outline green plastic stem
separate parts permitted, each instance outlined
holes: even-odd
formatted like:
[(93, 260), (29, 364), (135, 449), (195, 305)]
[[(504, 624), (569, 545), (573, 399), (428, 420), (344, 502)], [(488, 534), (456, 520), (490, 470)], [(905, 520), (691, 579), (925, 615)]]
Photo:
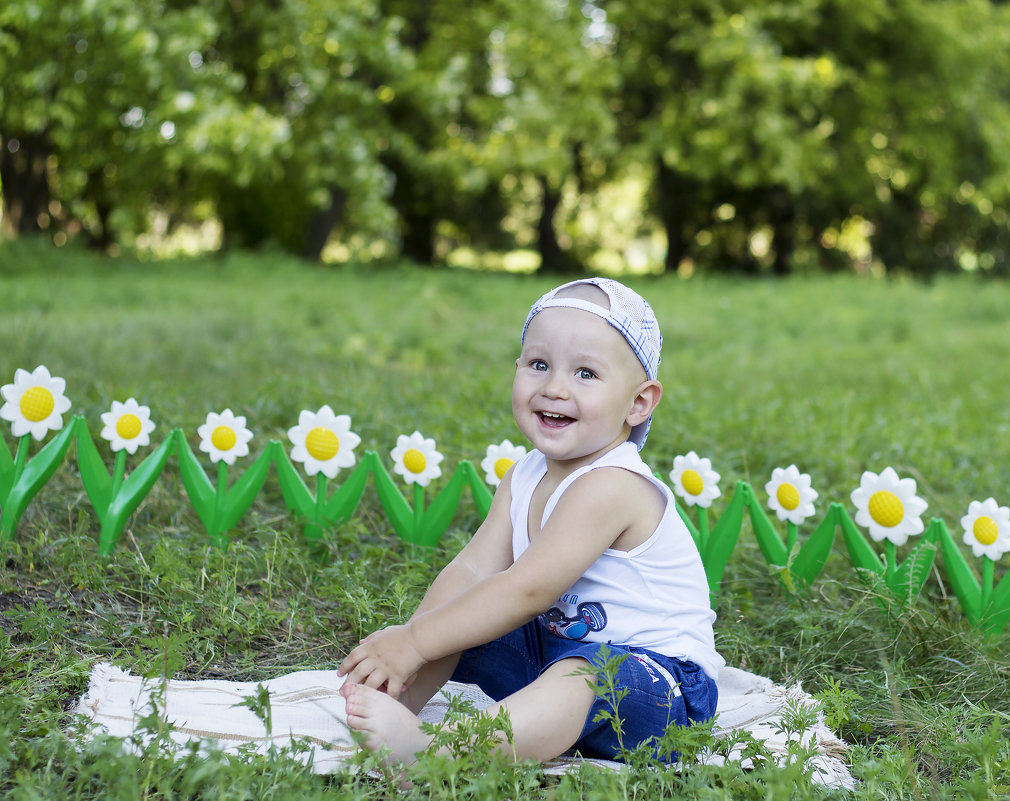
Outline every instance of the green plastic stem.
[(315, 508), (315, 516), (313, 522), (320, 526), (326, 518), (327, 490), (327, 476), (321, 471), (317, 474), (316, 485)]
[(416, 541), (422, 530), (422, 525), (424, 514), (425, 488), (419, 483), (415, 482), (413, 486), (414, 504), (413, 515), (414, 513), (414, 522), (413, 541)]
[(31, 434), (24, 434), (19, 440), (15, 458), (15, 463), (12, 486), (16, 485), (24, 470), (26, 464), (31, 438)]
[(886, 566), (885, 571), (885, 575), (889, 576), (893, 576), (897, 569), (896, 546), (891, 540), (885, 540), (884, 546), (885, 560)]
[(709, 525), (707, 508), (703, 507), (698, 507), (698, 511), (697, 515), (698, 519), (698, 528), (701, 542), (707, 544), (709, 536)]
[(227, 498), (228, 478), (228, 466), (225, 460), (218, 461), (216, 494), (213, 515), (211, 524), (208, 528), (208, 533), (215, 544), (223, 551), (227, 549), (227, 537), (221, 533), (221, 523), (225, 510)]
[[(125, 449), (121, 449), (116, 453), (114, 465), (112, 482), (110, 494), (110, 498), (115, 498), (121, 486), (125, 472), (125, 465), (126, 453)], [(105, 512), (102, 509), (100, 514)]]
[(989, 604), (992, 595), (994, 583), (994, 571), (995, 563), (990, 557), (984, 557), (982, 567), (981, 596), (981, 601), (980, 608), (984, 610)]

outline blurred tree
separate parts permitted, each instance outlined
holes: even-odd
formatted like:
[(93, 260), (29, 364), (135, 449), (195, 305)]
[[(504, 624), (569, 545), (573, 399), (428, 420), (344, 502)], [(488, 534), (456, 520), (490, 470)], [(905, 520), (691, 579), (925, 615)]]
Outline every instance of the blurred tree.
[(545, 269), (580, 270), (597, 243), (577, 227), (577, 209), (646, 164), (652, 183), (649, 209), (666, 231), (668, 269), (689, 258), (754, 271), (786, 272), (799, 263), (827, 264), (841, 252), (864, 268), (871, 257), (916, 270), (1006, 266), (1010, 243), (1010, 6), (979, 0), (754, 0), (688, 0), (671, 8), (641, 0), (433, 0), (426, 4), (395, 0), (7, 0), (0, 9), (0, 155), (5, 229), (16, 232), (82, 233), (98, 247), (130, 239), (159, 221), (221, 219), (226, 244), (252, 248), (270, 241), (315, 260), (338, 229), (342, 239), (381, 244), (425, 264), (443, 257), (449, 237), (477, 248), (534, 247)]
[(492, 92), (502, 100), (497, 119), (488, 119), (484, 154), (495, 174), (511, 178), (513, 204), (523, 202), (517, 190), (529, 182), (535, 183), (540, 199), (539, 213), (532, 227), (542, 269), (557, 272), (582, 272), (585, 258), (574, 249), (575, 238), (568, 235), (564, 246), (559, 239), (557, 214), (567, 187), (576, 197), (595, 190), (610, 175), (609, 166), (617, 151), (614, 120), (607, 103), (616, 86), (616, 72), (607, 50), (609, 29), (602, 25), (603, 13), (593, 5), (556, 0), (514, 1), (507, 3), (491, 36)]
[[(924, 269), (958, 247), (956, 234), (968, 217), (990, 232), (1000, 221), (978, 219), (1005, 198), (1008, 170), (1006, 126), (990, 122), (994, 116), (1006, 120), (1008, 90), (1007, 14), (984, 0), (937, 0), (925, 3), (908, 0), (807, 0), (786, 4), (771, 0), (743, 4), (732, 0), (681, 3), (672, 11), (641, 0), (617, 0), (602, 4), (613, 27), (621, 84), (615, 101), (625, 142), (640, 160), (655, 163), (654, 206), (668, 236), (667, 269), (674, 269), (692, 251), (713, 243), (705, 260), (758, 269), (754, 232), (767, 230), (767, 261), (777, 273), (790, 270), (798, 237), (817, 250), (824, 231), (841, 228), (848, 218), (865, 217), (879, 255), (889, 265)], [(955, 200), (966, 184), (976, 200), (971, 204)]]
[[(615, 102), (624, 138), (636, 158), (654, 165), (654, 207), (667, 235), (666, 269), (674, 269), (689, 255), (698, 234), (733, 219), (737, 228), (770, 225), (782, 263), (788, 260), (794, 223), (794, 200), (833, 169), (836, 157), (828, 142), (833, 126), (824, 109), (840, 75), (816, 54), (787, 55), (762, 22), (761, 11), (774, 3), (684, 2), (672, 10), (639, 0), (605, 3), (608, 19), (615, 29), (615, 52), (622, 78)], [(751, 260), (745, 231), (730, 249), (740, 265)]]
[(318, 259), (334, 228), (346, 222), (348, 230), (387, 237), (394, 220), (387, 202), (390, 179), (379, 159), (392, 134), (386, 107), (393, 95), (390, 85), (409, 68), (409, 60), (396, 41), (396, 21), (381, 18), (372, 0), (346, 0), (338, 5), (320, 0), (268, 0), (216, 0), (199, 4), (220, 21), (219, 34), (202, 55), (204, 69), (229, 77), (227, 92), (209, 98), (183, 135), (187, 145), (180, 152), (199, 154), (190, 174), (214, 202), (223, 225), (226, 246), (256, 247), (270, 240), (309, 259)]
[(170, 195), (176, 190), (166, 159), (174, 134), (169, 114), (182, 89), (191, 87), (190, 53), (199, 51), (215, 29), (212, 20), (198, 7), (171, 12), (160, 0), (106, 0), (100, 4), (84, 0), (8, 0), (0, 9), (0, 72), (4, 77), (0, 92), (0, 156), (7, 226), (24, 234), (54, 227), (82, 231), (97, 246), (107, 246), (116, 239), (116, 224), (143, 226), (157, 188)]
[[(410, 68), (402, 73), (393, 88), (388, 108), (393, 133), (381, 159), (394, 176), (391, 202), (397, 212), (402, 254), (421, 264), (433, 264), (437, 259), (436, 247), (439, 224), (448, 223), (460, 231), (490, 233), (505, 210), (497, 194), (497, 184), (477, 150), (485, 132), (488, 104), (498, 105), (490, 93), (489, 36), (494, 24), (496, 1), (432, 0), (424, 5), (409, 0), (379, 0), (384, 15), (398, 20), (398, 41), (410, 60)], [(476, 109), (483, 103), (485, 112), (482, 116)]]

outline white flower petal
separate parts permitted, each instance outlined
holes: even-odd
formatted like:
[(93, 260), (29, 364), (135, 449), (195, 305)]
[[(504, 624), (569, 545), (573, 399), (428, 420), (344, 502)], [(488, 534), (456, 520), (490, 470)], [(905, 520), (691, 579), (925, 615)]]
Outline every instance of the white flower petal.
[[(246, 418), (242, 416), (237, 416), (228, 408), (219, 413), (211, 412), (207, 414), (206, 421), (203, 425), (199, 426), (197, 432), (201, 439), (199, 447), (201, 451), (208, 453), (213, 464), (222, 461), (231, 466), (238, 457), (248, 455), (249, 451), (248, 443), (254, 436), (252, 432), (246, 428)], [(225, 448), (218, 447), (219, 443), (213, 442), (214, 434), (220, 428), (229, 428), (234, 436), (234, 441)]]
[(494, 486), (499, 486), (505, 471), (499, 476), (499, 464), (510, 466), (524, 456), (527, 452), (525, 447), (513, 445), (507, 438), (497, 445), (489, 445), (486, 450), (486, 454), (480, 465), (485, 475), (486, 482)]
[[(888, 466), (878, 475), (866, 470), (862, 475), (859, 488), (853, 491), (850, 496), (856, 509), (855, 522), (859, 525), (865, 527), (873, 540), (878, 542), (887, 540), (898, 546), (905, 544), (909, 536), (920, 534), (924, 531), (924, 524), (920, 517), (929, 505), (916, 495), (916, 484), (914, 479), (901, 479), (893, 468)], [(887, 520), (881, 521), (874, 518), (870, 508), (875, 495), (880, 492), (889, 493), (897, 499), (902, 517), (892, 525), (884, 525)]]
[[(360, 437), (350, 430), (351, 418), (347, 415), (335, 415), (329, 405), (324, 405), (318, 411), (302, 410), (299, 415), (299, 424), (288, 431), (288, 436), (294, 446), (291, 453), (291, 460), (302, 463), (308, 476), (312, 476), (321, 473), (331, 479), (335, 478), (341, 468), (354, 466), (355, 458), (353, 451), (361, 441)], [(315, 429), (324, 429), (330, 432), (336, 440), (336, 451), (326, 459), (318, 458), (325, 455), (317, 449), (314, 455), (307, 440)]]
[[(64, 379), (51, 376), (47, 368), (41, 364), (31, 373), (21, 368), (16, 369), (14, 382), (0, 387), (0, 393), (7, 402), (0, 408), (0, 418), (11, 422), (13, 435), (20, 437), (30, 434), (36, 440), (42, 440), (49, 430), (57, 431), (63, 427), (63, 416), (71, 407), (71, 403), (64, 393), (66, 385)], [(37, 388), (47, 392), (53, 408), (39, 412), (47, 416), (29, 420), (21, 406), (25, 393)], [(36, 405), (32, 411), (40, 411)]]
[[(441, 475), (441, 470), (438, 466), (444, 458), (437, 450), (434, 439), (424, 437), (416, 430), (411, 436), (400, 435), (397, 439), (397, 446), (391, 451), (390, 455), (394, 462), (394, 472), (402, 476), (407, 484), (416, 483), (423, 487)], [(405, 459), (411, 451), (418, 451), (423, 461), (423, 469), (419, 472), (415, 472), (405, 464)]]
[[(709, 507), (714, 499), (722, 495), (718, 485), (720, 477), (711, 467), (711, 461), (707, 458), (700, 458), (693, 450), (685, 455), (679, 455), (674, 458), (674, 466), (669, 475), (675, 493), (683, 499), (690, 507), (696, 505), (703, 508)], [(693, 486), (689, 488), (684, 485), (683, 476), (688, 471), (693, 472), (691, 479), (693, 484), (697, 478), (701, 483), (701, 487)]]

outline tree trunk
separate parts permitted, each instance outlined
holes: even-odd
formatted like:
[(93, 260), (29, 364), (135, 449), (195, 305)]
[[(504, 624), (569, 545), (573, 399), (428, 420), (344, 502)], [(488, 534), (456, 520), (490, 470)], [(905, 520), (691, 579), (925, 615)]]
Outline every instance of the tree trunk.
[(771, 189), (768, 206), (769, 221), (773, 232), (772, 246), (774, 250), (774, 258), (772, 266), (773, 274), (781, 276), (789, 275), (792, 271), (792, 258), (795, 248), (795, 227), (796, 209), (793, 199), (782, 186)]
[(318, 262), (331, 233), (342, 219), (347, 199), (346, 191), (335, 186), (330, 188), (330, 203), (328, 207), (319, 211), (312, 217), (301, 253), (301, 257), (310, 261)]
[(106, 251), (114, 242), (114, 237), (110, 225), (110, 221), (113, 209), (112, 203), (108, 199), (103, 172), (99, 168), (89, 172), (84, 191), (84, 197), (91, 200), (94, 206), (97, 220), (96, 226), (86, 231), (89, 246), (95, 250)]
[(537, 228), (537, 248), (541, 262), (539, 269), (544, 272), (568, 275), (575, 275), (584, 272), (583, 265), (569, 253), (563, 249), (558, 241), (554, 224), (554, 218), (561, 201), (561, 193), (553, 189), (545, 176), (540, 176), (538, 180), (541, 188), (542, 206)]
[(681, 261), (689, 254), (689, 248), (686, 223), (692, 200), (695, 194), (692, 190), (695, 184), (691, 179), (666, 165), (660, 157), (657, 163), (658, 212), (667, 237), (667, 248), (664, 264), (664, 272), (677, 271)]
[(435, 261), (434, 239), (436, 223), (436, 218), (429, 210), (401, 209), (402, 243), (402, 252), (404, 256), (420, 265), (433, 265)]
[(0, 137), (0, 175), (7, 225), (18, 234), (39, 233), (42, 229), (41, 221), (48, 212), (50, 196), (48, 183), (47, 162), (50, 151), (47, 135), (42, 133), (14, 137), (10, 136)]

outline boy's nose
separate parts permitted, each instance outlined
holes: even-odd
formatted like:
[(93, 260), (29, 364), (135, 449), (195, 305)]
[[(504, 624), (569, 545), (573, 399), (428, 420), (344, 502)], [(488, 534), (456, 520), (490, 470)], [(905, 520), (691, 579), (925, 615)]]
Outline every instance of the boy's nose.
[(567, 398), (568, 394), (568, 385), (565, 377), (553, 371), (545, 380), (542, 389), (543, 394), (547, 397), (554, 398)]

